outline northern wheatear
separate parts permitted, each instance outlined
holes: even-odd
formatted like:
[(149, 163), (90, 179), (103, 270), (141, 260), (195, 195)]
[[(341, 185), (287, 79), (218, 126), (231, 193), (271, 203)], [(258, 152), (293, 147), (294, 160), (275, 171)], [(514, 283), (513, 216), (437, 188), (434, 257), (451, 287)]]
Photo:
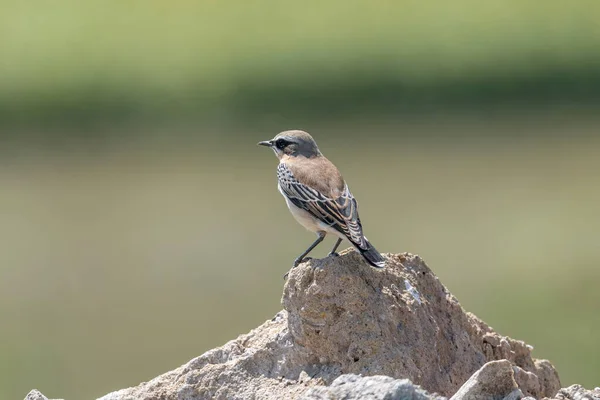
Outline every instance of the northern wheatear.
[(300, 264), (311, 251), (330, 233), (339, 238), (328, 256), (337, 256), (336, 251), (343, 239), (347, 239), (373, 267), (380, 268), (385, 267), (385, 260), (378, 251), (374, 248), (363, 234), (362, 226), (358, 213), (358, 205), (338, 169), (322, 154), (313, 138), (306, 132), (298, 130), (280, 132), (272, 140), (259, 142), (258, 145), (271, 147), (280, 161), (277, 169), (278, 189), (285, 199), (288, 207), (296, 220), (307, 229), (316, 233), (318, 237), (294, 262), (294, 267)]

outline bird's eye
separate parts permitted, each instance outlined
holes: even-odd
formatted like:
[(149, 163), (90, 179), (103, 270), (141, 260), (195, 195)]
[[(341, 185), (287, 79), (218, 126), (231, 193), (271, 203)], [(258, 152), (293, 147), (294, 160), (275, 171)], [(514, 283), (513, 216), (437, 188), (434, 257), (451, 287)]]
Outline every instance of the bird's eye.
[(283, 139), (278, 139), (276, 142), (276, 146), (278, 149), (282, 149), (285, 148), (286, 144), (287, 144), (285, 140)]

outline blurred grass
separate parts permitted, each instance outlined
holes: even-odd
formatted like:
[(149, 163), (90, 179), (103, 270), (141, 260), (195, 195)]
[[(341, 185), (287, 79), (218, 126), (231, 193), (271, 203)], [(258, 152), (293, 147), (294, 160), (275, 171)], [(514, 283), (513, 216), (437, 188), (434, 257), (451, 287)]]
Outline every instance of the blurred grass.
[[(113, 150), (92, 154), (72, 151), (5, 158), (0, 173), (0, 241), (7, 251), (0, 252), (0, 354), (0, 398), (18, 398), (35, 386), (52, 397), (89, 398), (146, 380), (259, 325), (280, 309), (281, 277), (293, 259), (313, 238), (293, 221), (275, 188), (275, 157), (254, 143), (272, 133), (243, 132), (249, 139), (170, 147), (140, 142), (118, 145)], [(463, 305), (502, 333), (534, 344), (536, 357), (548, 358), (557, 366), (564, 386), (577, 382), (592, 387), (598, 384), (600, 352), (597, 339), (600, 323), (597, 310), (600, 251), (595, 238), (600, 227), (595, 217), (600, 196), (598, 138), (582, 138), (599, 126), (597, 120), (575, 121), (567, 126), (536, 124), (502, 118), (477, 123), (453, 120), (381, 127), (342, 146), (338, 138), (349, 129), (342, 125), (314, 132), (323, 151), (340, 167), (361, 205), (361, 214), (368, 237), (384, 252), (408, 251), (421, 254)], [(514, 130), (542, 130), (555, 139), (530, 140), (434, 142), (398, 139), (392, 132), (410, 130), (417, 138), (442, 127), (450, 133), (480, 130), (486, 125), (496, 137), (511, 136)], [(330, 240), (315, 255), (326, 255)]]
[(221, 121), (244, 113), (248, 119), (259, 115), (346, 112), (350, 109), (397, 113), (418, 107), (467, 105), (472, 108), (485, 103), (578, 102), (600, 101), (600, 55), (596, 50), (600, 45), (600, 4), (592, 0), (571, 2), (526, 0), (487, 4), (472, 0), (453, 2), (380, 1), (310, 2), (234, 1), (225, 6), (213, 1), (76, 1), (72, 0), (27, 2), (0, 0), (0, 121), (3, 126), (28, 125), (107, 123), (137, 119), (161, 118)]

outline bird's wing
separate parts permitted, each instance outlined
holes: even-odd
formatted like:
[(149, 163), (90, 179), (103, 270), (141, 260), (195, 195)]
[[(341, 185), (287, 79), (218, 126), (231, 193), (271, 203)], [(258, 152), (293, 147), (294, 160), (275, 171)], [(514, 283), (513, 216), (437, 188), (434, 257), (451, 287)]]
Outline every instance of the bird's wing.
[(293, 204), (300, 208), (305, 210), (319, 220), (335, 229), (346, 236), (348, 240), (360, 248), (366, 248), (367, 244), (363, 235), (361, 222), (358, 213), (358, 207), (355, 199), (344, 182), (343, 192), (339, 197), (334, 199), (326, 196), (319, 191), (298, 181), (294, 176), (291, 170), (282, 162), (278, 167), (278, 178), (280, 190)]

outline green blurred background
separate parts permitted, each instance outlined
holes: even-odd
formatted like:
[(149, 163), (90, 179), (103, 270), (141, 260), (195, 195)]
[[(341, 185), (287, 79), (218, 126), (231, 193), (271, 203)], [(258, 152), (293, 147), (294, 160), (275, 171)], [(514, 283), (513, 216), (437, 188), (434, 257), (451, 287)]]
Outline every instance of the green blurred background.
[[(501, 333), (533, 344), (535, 357), (550, 359), (558, 369), (564, 386), (577, 382), (591, 387), (600, 385), (600, 247), (598, 243), (600, 191), (600, 7), (599, 1), (337, 1), (323, 2), (253, 1), (35, 1), (0, 0), (0, 399), (19, 399), (35, 386), (51, 398), (86, 399), (147, 380), (255, 327), (281, 309), (282, 275), (314, 238), (292, 219), (275, 187), (276, 160), (271, 152), (254, 145), (282, 130), (296, 128), (311, 131), (325, 154), (342, 170), (360, 204), (366, 233), (381, 251), (419, 253), (463, 304)], [(314, 254), (325, 256), (333, 238)]]

